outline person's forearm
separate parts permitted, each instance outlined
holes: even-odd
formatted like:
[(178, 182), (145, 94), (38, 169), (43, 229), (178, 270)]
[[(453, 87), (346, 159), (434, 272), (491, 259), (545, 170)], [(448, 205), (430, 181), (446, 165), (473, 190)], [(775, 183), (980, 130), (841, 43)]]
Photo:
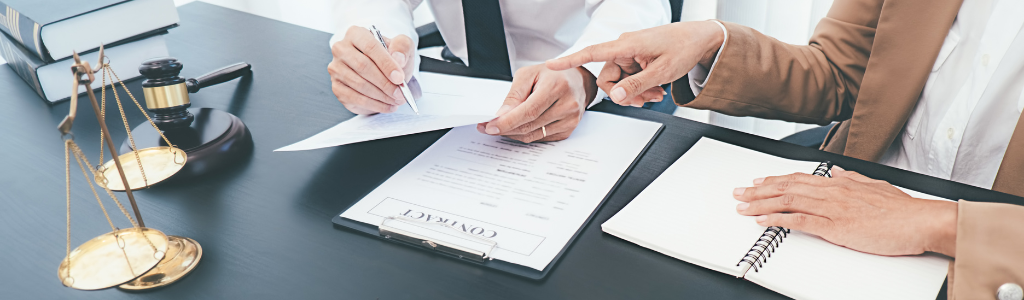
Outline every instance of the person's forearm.
[[(697, 36), (704, 42), (697, 45), (703, 45), (702, 49), (705, 49), (701, 58), (697, 63), (688, 73), (689, 85), (694, 96), (699, 95), (701, 91), (706, 84), (707, 79), (713, 71), (715, 63), (725, 44), (728, 40), (728, 32), (722, 23), (716, 20), (709, 20), (702, 22), (692, 22), (703, 26), (696, 27), (704, 29), (699, 31)], [(714, 26), (709, 25), (709, 23), (714, 24)]]
[[(728, 38), (713, 64), (714, 70), (697, 97), (683, 95), (684, 89), (673, 89), (677, 103), (691, 108), (712, 110), (735, 116), (749, 116), (803, 123), (827, 124), (834, 121), (848, 119), (852, 113), (852, 107), (863, 73), (863, 67), (866, 63), (872, 40), (873, 31), (844, 23), (837, 19), (824, 18), (809, 45), (795, 45), (784, 43), (747, 27), (733, 23), (722, 22), (728, 31)], [(836, 49), (836, 39), (841, 39), (845, 50)], [(851, 35), (825, 34), (821, 32), (845, 32)]]
[(928, 233), (931, 237), (929, 239), (930, 243), (926, 247), (926, 251), (940, 253), (951, 257), (955, 257), (957, 229), (958, 203), (949, 201), (923, 200), (921, 201), (933, 201), (936, 203), (929, 203), (930, 210), (927, 213), (932, 221), (921, 225), (927, 227), (923, 231)]
[(727, 34), (724, 28), (714, 20), (704, 21), (710, 25), (704, 27), (710, 28), (706, 32), (705, 54), (704, 54), (699, 62), (700, 65), (706, 69), (711, 69), (718, 54), (722, 47), (724, 47), (724, 42)]

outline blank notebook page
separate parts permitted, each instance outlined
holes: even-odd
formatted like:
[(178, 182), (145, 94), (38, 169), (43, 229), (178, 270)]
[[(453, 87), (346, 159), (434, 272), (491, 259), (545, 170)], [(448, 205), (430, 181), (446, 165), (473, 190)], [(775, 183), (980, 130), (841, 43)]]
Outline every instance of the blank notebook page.
[(868, 254), (835, 245), (816, 236), (806, 233), (793, 230), (789, 236), (783, 239), (779, 249), (769, 258), (763, 268), (755, 272), (751, 269), (744, 278), (787, 296), (799, 299), (914, 299), (930, 300), (935, 299), (946, 277), (949, 261), (942, 256), (933, 254), (891, 257)]
[(731, 194), (736, 187), (750, 187), (754, 178), (787, 174), (798, 172), (810, 173), (818, 166), (818, 162), (805, 162), (783, 159), (703, 137), (623, 209), (602, 225), (603, 231), (636, 244), (703, 267), (740, 277), (741, 268), (736, 266), (762, 234), (767, 227), (757, 225), (753, 217), (738, 215), (735, 206), (740, 203)]

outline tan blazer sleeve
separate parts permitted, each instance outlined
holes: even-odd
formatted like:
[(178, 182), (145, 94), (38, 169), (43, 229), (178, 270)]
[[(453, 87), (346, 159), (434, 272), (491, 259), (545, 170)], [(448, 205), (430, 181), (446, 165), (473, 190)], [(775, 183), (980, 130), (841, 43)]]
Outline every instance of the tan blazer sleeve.
[(997, 289), (1004, 283), (1014, 283), (1024, 286), (1024, 207), (1010, 204), (974, 202), (959, 200), (958, 210), (956, 251), (947, 291), (949, 299), (995, 299)]
[(824, 124), (850, 118), (871, 49), (882, 4), (882, 0), (836, 0), (827, 16), (819, 22), (808, 45), (795, 45), (787, 44), (738, 24), (723, 22), (729, 35), (703, 90), (695, 99), (686, 77), (676, 81), (672, 89), (674, 100), (677, 105), (701, 109), (708, 109), (735, 116), (752, 116), (796, 122)]

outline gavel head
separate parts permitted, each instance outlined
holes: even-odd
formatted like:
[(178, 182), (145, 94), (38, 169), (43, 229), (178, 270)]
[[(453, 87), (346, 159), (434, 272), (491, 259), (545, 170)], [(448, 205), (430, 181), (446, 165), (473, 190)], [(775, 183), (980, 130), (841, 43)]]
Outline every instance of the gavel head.
[(184, 65), (176, 59), (169, 57), (146, 60), (139, 68), (140, 73), (147, 78), (142, 84), (147, 109), (155, 114), (153, 120), (161, 130), (168, 130), (187, 127), (193, 122), (194, 116), (186, 109), (190, 107), (189, 92), (186, 85), (187, 80), (179, 75)]

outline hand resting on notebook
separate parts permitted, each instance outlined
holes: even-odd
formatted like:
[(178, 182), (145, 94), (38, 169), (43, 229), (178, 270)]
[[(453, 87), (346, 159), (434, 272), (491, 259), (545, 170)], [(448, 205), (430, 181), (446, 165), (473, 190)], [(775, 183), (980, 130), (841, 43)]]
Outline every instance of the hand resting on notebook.
[(955, 258), (957, 203), (913, 198), (887, 182), (872, 179), (853, 171), (846, 171), (838, 167), (832, 167), (833, 179), (805, 174), (795, 174), (754, 179), (753, 187), (737, 188), (734, 192), (734, 197), (743, 202), (736, 206), (741, 215), (757, 216), (756, 221), (763, 226), (780, 226), (817, 235), (835, 244), (863, 252), (882, 255), (913, 255), (935, 251)]

